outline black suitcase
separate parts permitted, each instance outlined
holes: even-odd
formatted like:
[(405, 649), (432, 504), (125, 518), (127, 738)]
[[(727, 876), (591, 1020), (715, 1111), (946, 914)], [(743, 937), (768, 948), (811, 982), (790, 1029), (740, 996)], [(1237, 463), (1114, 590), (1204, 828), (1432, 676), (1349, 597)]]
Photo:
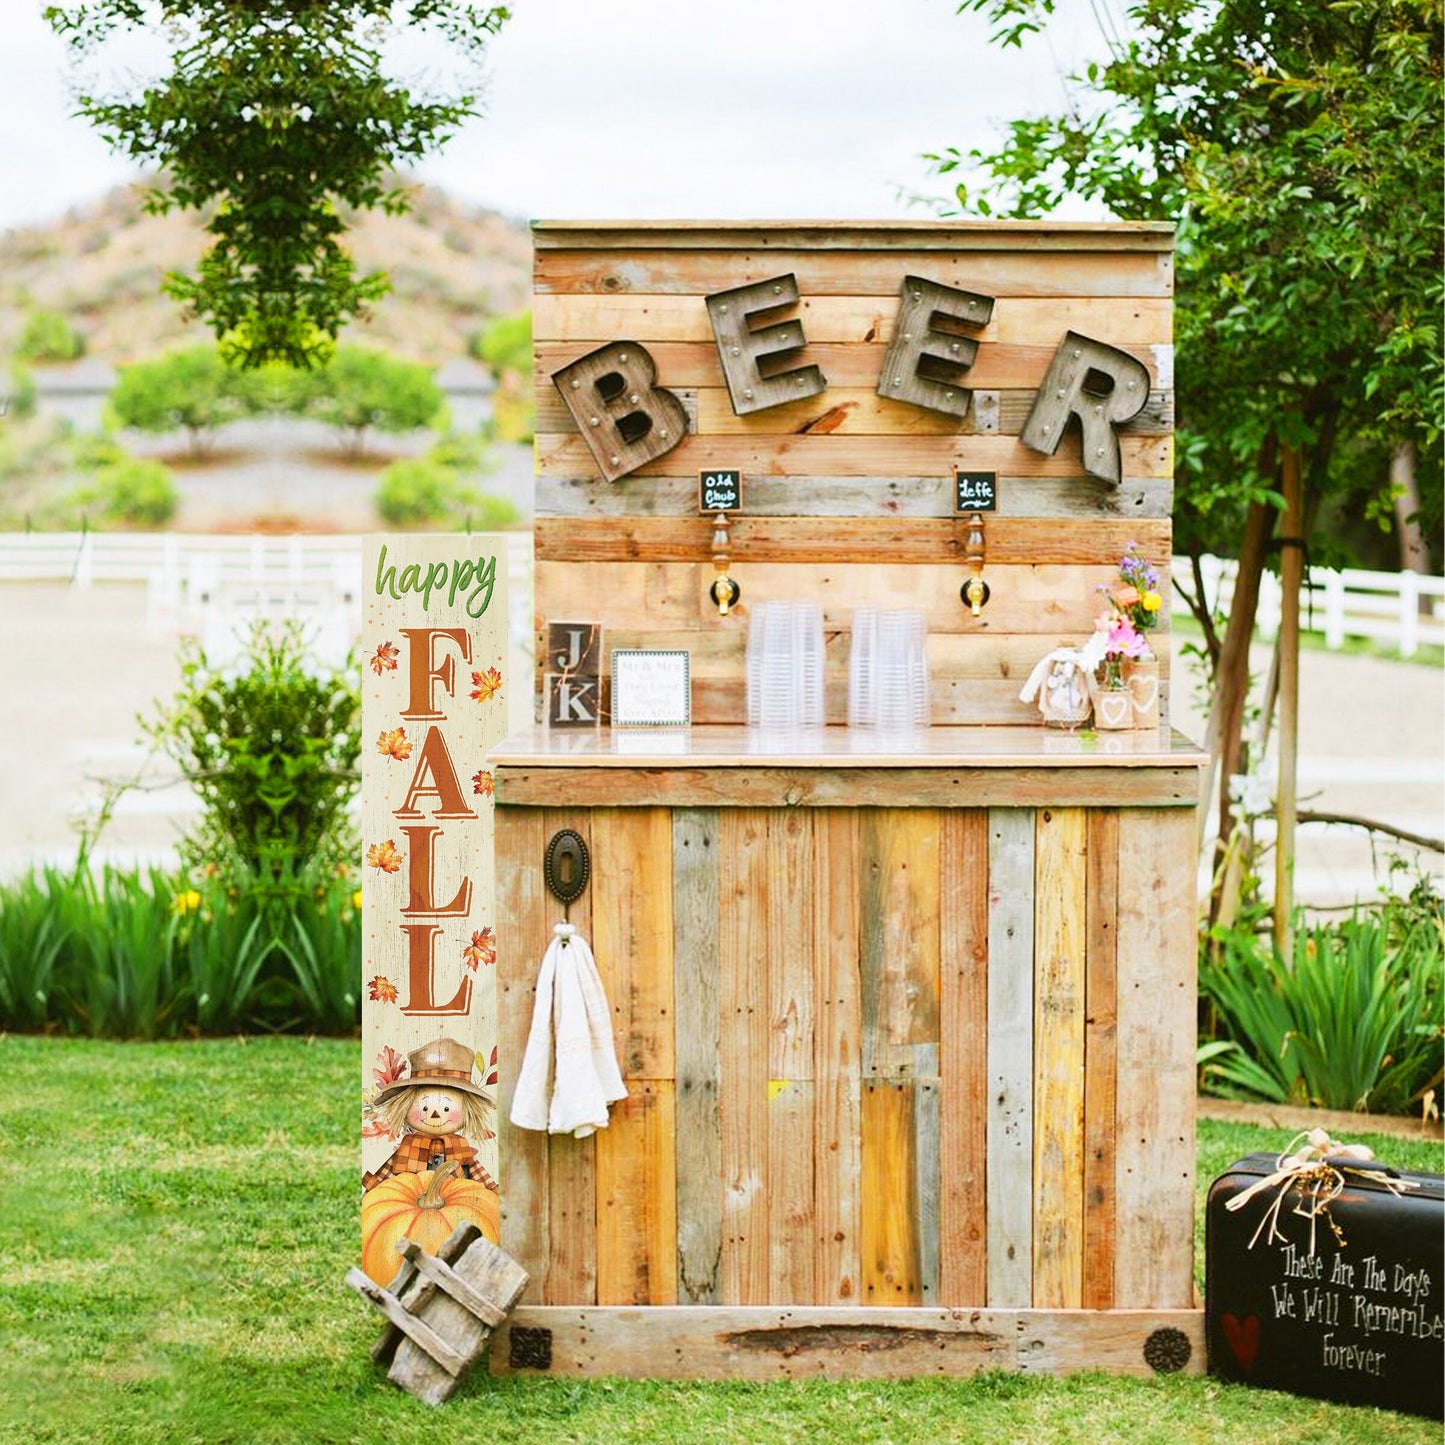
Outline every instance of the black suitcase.
[[(1279, 1208), (1274, 1239), (1265, 1213), (1274, 1205), (1279, 1185), (1269, 1185), (1232, 1212), (1226, 1204), (1278, 1169), (1278, 1155), (1256, 1154), (1239, 1161), (1210, 1185), (1206, 1219), (1206, 1339), (1210, 1370), (1225, 1379), (1351, 1404), (1376, 1406), (1441, 1418), (1445, 1371), (1445, 1176), (1394, 1171), (1379, 1163), (1342, 1172), (1343, 1189), (1314, 1220), (1297, 1211), (1302, 1198), (1293, 1184)], [(1381, 1173), (1416, 1186), (1395, 1194), (1380, 1180)]]

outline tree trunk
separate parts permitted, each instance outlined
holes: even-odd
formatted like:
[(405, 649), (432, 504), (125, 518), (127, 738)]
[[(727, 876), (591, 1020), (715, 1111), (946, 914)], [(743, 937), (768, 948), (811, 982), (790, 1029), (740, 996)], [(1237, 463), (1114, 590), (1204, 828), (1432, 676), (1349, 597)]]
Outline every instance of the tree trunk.
[(1429, 549), (1420, 522), (1421, 500), (1416, 477), (1416, 446), (1411, 440), (1396, 445), (1392, 456), (1390, 476), (1392, 488), (1395, 494), (1394, 502), (1399, 548), (1399, 564), (1401, 569), (1424, 573), (1430, 572)]
[[(1219, 791), (1219, 825), (1216, 861), (1227, 847), (1234, 823), (1229, 794), (1229, 779), (1241, 769), (1242, 727), (1249, 686), (1249, 649), (1254, 630), (1261, 580), (1276, 513), (1270, 504), (1254, 501), (1249, 508), (1237, 568), (1230, 611), (1214, 677), (1213, 698), (1203, 745), (1211, 758), (1203, 773), (1200, 842), (1202, 848), (1209, 819), (1208, 801), (1217, 783)], [(1217, 919), (1218, 896), (1211, 900), (1211, 923)]]
[(1296, 817), (1299, 702), (1299, 651), (1300, 593), (1304, 572), (1304, 511), (1299, 448), (1290, 445), (1282, 452), (1282, 482), (1286, 505), (1281, 524), (1281, 618), (1279, 640), (1279, 760), (1276, 805), (1277, 830), (1275, 852), (1274, 941), (1281, 956), (1288, 959), (1292, 953), (1291, 926)]

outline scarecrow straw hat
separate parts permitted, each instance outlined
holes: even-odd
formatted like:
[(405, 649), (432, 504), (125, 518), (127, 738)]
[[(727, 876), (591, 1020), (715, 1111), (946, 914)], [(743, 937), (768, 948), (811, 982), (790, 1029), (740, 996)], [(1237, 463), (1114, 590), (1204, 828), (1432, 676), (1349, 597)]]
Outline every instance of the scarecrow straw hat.
[(442, 1037), (408, 1054), (409, 1075), (386, 1087), (372, 1103), (379, 1104), (406, 1089), (431, 1085), (442, 1086), (479, 1097), (489, 1104), (493, 1102), (491, 1095), (472, 1082), (473, 1050), (454, 1039)]

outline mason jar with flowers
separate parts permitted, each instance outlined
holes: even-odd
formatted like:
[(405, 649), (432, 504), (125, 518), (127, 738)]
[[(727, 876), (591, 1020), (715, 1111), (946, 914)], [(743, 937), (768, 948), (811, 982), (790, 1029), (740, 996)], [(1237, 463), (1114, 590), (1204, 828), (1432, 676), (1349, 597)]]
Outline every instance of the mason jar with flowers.
[(1120, 563), (1118, 582), (1098, 589), (1106, 601), (1106, 609), (1096, 620), (1096, 647), (1102, 652), (1095, 703), (1095, 724), (1102, 728), (1151, 728), (1159, 726), (1159, 665), (1145, 634), (1157, 624), (1162, 607), (1158, 571), (1140, 555), (1136, 544), (1130, 543)]

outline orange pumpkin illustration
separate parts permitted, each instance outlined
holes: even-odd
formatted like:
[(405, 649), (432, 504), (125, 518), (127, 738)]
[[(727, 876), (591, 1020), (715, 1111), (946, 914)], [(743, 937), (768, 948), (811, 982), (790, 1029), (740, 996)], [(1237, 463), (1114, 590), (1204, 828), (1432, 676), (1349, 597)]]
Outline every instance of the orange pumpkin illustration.
[(362, 1268), (378, 1285), (389, 1286), (403, 1261), (395, 1246), (403, 1237), (411, 1240), (434, 1255), (458, 1224), (473, 1222), (492, 1243), (500, 1243), (499, 1199), (496, 1192), (479, 1183), (455, 1177), (456, 1163), (448, 1162), (435, 1172), (398, 1174), (378, 1183), (364, 1195), (362, 1205)]

